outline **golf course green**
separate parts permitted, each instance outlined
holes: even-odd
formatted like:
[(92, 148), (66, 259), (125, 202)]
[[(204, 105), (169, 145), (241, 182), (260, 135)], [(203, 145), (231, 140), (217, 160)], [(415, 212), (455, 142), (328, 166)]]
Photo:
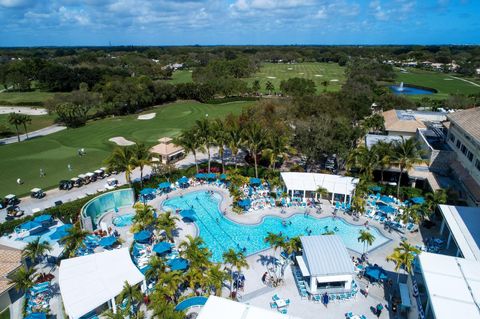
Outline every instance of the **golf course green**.
[[(63, 179), (69, 179), (79, 174), (94, 170), (104, 165), (103, 161), (107, 158), (116, 145), (108, 140), (113, 137), (123, 137), (129, 140), (154, 146), (159, 138), (166, 136), (175, 136), (184, 128), (191, 126), (196, 120), (205, 117), (207, 113), (209, 118), (223, 117), (231, 113), (240, 113), (242, 108), (256, 102), (236, 102), (214, 105), (204, 104), (188, 101), (190, 102), (178, 102), (154, 108), (143, 113), (156, 113), (155, 118), (148, 120), (137, 120), (138, 114), (119, 117), (112, 117), (102, 120), (90, 122), (85, 126), (77, 129), (69, 129), (46, 136), (18, 143), (0, 146), (1, 153), (0, 162), (1, 175), (0, 194), (1, 198), (10, 193), (18, 195), (27, 194), (33, 187), (40, 187), (45, 189), (57, 186), (59, 181)], [(79, 157), (76, 152), (81, 148), (85, 149), (86, 155)], [(25, 183), (20, 186), (15, 182), (20, 177)], [(40, 177), (40, 168), (46, 173), (46, 177)], [(68, 164), (72, 166), (72, 171), (68, 171)]]

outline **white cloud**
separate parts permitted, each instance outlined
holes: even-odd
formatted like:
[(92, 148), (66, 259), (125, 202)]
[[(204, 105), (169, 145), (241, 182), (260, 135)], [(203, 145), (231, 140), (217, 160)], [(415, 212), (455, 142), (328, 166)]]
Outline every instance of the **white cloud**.
[(314, 17), (314, 18), (319, 19), (324, 19), (328, 18), (327, 9), (325, 6), (322, 6), (317, 12)]
[(0, 6), (10, 8), (23, 7), (28, 5), (32, 2), (29, 0), (0, 0)]

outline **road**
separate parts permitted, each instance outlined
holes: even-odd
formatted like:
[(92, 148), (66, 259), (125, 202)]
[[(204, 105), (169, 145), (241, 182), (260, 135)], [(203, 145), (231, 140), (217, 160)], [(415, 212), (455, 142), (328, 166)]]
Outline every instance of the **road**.
[[(35, 138), (48, 135), (51, 134), (61, 131), (67, 128), (68, 127), (57, 125), (53, 125), (34, 131), (30, 132), (28, 135), (29, 139)], [(9, 144), (15, 143), (19, 142), (17, 136), (13, 136), (6, 138), (0, 139), (0, 145), (5, 144)], [(21, 136), (20, 134), (20, 141), (23, 141), (27, 139), (27, 135), (26, 134), (22, 134)]]
[[(19, 207), (24, 210), (25, 216), (33, 214), (32, 210), (35, 208), (42, 210), (53, 206), (56, 201), (68, 202), (99, 192), (97, 191), (105, 189), (106, 179), (103, 179), (78, 188), (74, 188), (68, 191), (54, 189), (46, 191), (46, 196), (41, 199), (37, 199), (29, 197), (22, 197)], [(185, 168), (194, 165), (193, 155), (189, 154), (183, 159), (175, 163), (176, 168)], [(116, 178), (120, 185), (125, 185), (126, 181), (124, 173), (120, 173), (120, 174), (110, 176)], [(220, 162), (217, 148), (211, 148), (212, 157), (212, 161)], [(133, 171), (131, 176), (132, 180), (139, 180), (140, 176), (140, 171), (138, 168)], [(200, 153), (196, 155), (199, 162), (207, 162), (207, 154)], [(6, 209), (2, 209), (0, 212), (0, 222), (4, 222), (6, 215)], [(225, 155), (225, 159), (227, 163), (234, 163), (228, 150)], [(144, 167), (144, 176), (151, 173), (151, 167)], [(240, 154), (239, 158), (243, 158), (244, 156)]]

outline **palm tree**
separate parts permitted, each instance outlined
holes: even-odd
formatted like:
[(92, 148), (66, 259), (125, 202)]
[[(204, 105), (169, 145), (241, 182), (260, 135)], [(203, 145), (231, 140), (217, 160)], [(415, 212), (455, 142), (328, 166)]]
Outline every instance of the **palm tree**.
[(8, 283), (10, 284), (14, 284), (17, 292), (21, 291), (25, 293), (26, 291), (32, 287), (33, 287), (35, 278), (35, 269), (22, 266), (10, 276), (9, 275), (9, 279)]
[(22, 251), (22, 256), (24, 259), (29, 258), (31, 261), (36, 262), (39, 258), (44, 256), (47, 252), (51, 251), (52, 249), (51, 245), (46, 241), (41, 242), (41, 241), (40, 237), (33, 241), (28, 243), (24, 248)]
[(267, 148), (270, 152), (270, 165), (272, 170), (275, 170), (276, 163), (279, 156), (283, 156), (283, 157), (287, 155), (290, 148), (289, 147), (288, 137), (280, 134), (274, 133), (268, 134), (266, 141)]
[(8, 117), (8, 121), (10, 125), (14, 125), (16, 130), (18, 142), (20, 142), (20, 139), (19, 126), (24, 124), (23, 119), (21, 114), (12, 112), (13, 113), (10, 113)]
[(115, 148), (110, 157), (106, 161), (106, 163), (110, 171), (111, 170), (124, 171), (126, 180), (131, 185), (131, 174), (134, 169), (136, 165), (136, 159), (135, 154), (132, 147), (119, 147)]
[(213, 264), (212, 266), (208, 268), (207, 275), (208, 285), (215, 291), (215, 295), (217, 296), (221, 296), (222, 289), (224, 281), (228, 279), (230, 277), (229, 276), (225, 271), (221, 269), (221, 265), (219, 264)]
[(276, 250), (283, 247), (285, 242), (285, 237), (281, 236), (281, 235), (269, 232), (268, 232), (266, 237), (264, 238), (264, 242), (269, 244), (274, 250), (274, 255), (276, 254)]
[(424, 162), (421, 157), (423, 152), (418, 149), (418, 142), (414, 138), (406, 139), (402, 137), (401, 141), (395, 143), (394, 152), (392, 159), (394, 164), (398, 165), (400, 169), (400, 174), (398, 179), (397, 192), (397, 198), (399, 197), (400, 193), (401, 178), (404, 171), (410, 170), (415, 164), (419, 164)]
[(157, 284), (155, 290), (159, 289), (159, 294), (164, 294), (172, 298), (172, 299), (176, 304), (178, 293), (178, 288), (183, 282), (183, 277), (180, 271), (172, 271), (168, 272), (163, 272), (160, 276)]
[(152, 310), (152, 318), (163, 319), (183, 319), (186, 317), (185, 316), (184, 312), (175, 310), (175, 305), (169, 302), (168, 302), (164, 299), (163, 299), (156, 302), (149, 303)]
[(26, 134), (26, 138), (29, 139), (27, 127), (27, 124), (31, 124), (32, 120), (30, 116), (25, 114), (20, 114), (21, 118), (21, 122), (24, 128), (25, 134)]
[(65, 250), (65, 254), (69, 256), (70, 257), (74, 257), (77, 249), (84, 245), (84, 240), (89, 233), (90, 232), (83, 230), (77, 223), (76, 225), (68, 230), (68, 234), (64, 237), (60, 239), (60, 243), (61, 243), (66, 247)]
[(250, 153), (254, 160), (255, 172), (255, 177), (258, 178), (257, 157), (259, 150), (265, 145), (267, 133), (266, 129), (261, 126), (256, 122), (249, 124), (244, 131), (244, 135), (246, 142), (247, 147)]
[(266, 90), (270, 93), (268, 94), (271, 95), (273, 90), (275, 89), (274, 86), (271, 81), (267, 81), (265, 85)]
[(420, 254), (421, 251), (417, 248), (410, 244), (406, 241), (402, 241), (399, 246), (395, 248), (392, 254), (386, 257), (386, 261), (392, 261), (396, 264), (394, 270), (398, 273), (397, 278), (397, 282), (399, 282), (399, 277), (400, 273), (398, 272), (400, 268), (404, 269), (406, 273), (411, 273), (412, 268), (412, 264), (414, 260), (416, 254)]
[(225, 129), (226, 123), (225, 123), (220, 119), (216, 119), (213, 123), (212, 128), (213, 134), (213, 138), (214, 142), (219, 149), (219, 153), (221, 158), (222, 168), (222, 173), (226, 172), (225, 171), (225, 164), (224, 159), (225, 147), (228, 143), (228, 137), (227, 132)]
[(134, 306), (142, 301), (143, 297), (142, 293), (137, 286), (128, 284), (128, 281), (125, 281), (123, 288), (119, 295), (118, 294), (117, 300), (119, 304), (123, 304), (124, 300), (126, 300), (125, 304), (125, 308), (129, 310), (131, 314), (134, 314), (135, 312)]
[(261, 87), (260, 85), (260, 81), (258, 80), (254, 80), (252, 84), (252, 91), (257, 94)]
[(150, 153), (149, 148), (144, 144), (137, 144), (137, 143), (133, 146), (132, 150), (134, 154), (135, 160), (134, 158), (135, 166), (139, 166), (140, 170), (140, 180), (141, 188), (143, 188), (143, 171), (145, 166), (151, 165), (152, 161), (152, 153)]
[(144, 312), (139, 310), (134, 313), (129, 313), (128, 309), (119, 309), (117, 308), (116, 314), (110, 309), (102, 313), (102, 317), (105, 317), (111, 319), (122, 319), (126, 318), (137, 319), (145, 319), (145, 314)]
[(235, 160), (235, 170), (238, 166), (238, 159), (237, 157), (240, 150), (243, 145), (243, 138), (242, 131), (239, 124), (237, 119), (233, 119), (235, 120), (229, 121), (226, 133), (227, 137), (227, 145), (230, 149)]
[(366, 201), (362, 194), (356, 192), (353, 198), (352, 199), (352, 210), (362, 215), (364, 214), (365, 210)]
[(327, 80), (323, 81), (322, 80), (321, 84), (324, 88), (324, 92), (328, 91), (327, 90), (328, 84), (329, 86), (329, 81), (325, 81)]
[(295, 237), (291, 238), (285, 242), (283, 248), (285, 252), (289, 257), (290, 255), (298, 253), (301, 249), (302, 247), (300, 237)]
[(139, 202), (134, 205), (135, 210), (135, 214), (132, 221), (133, 221), (133, 225), (131, 227), (131, 231), (133, 232), (137, 232), (145, 229), (149, 226), (155, 223), (154, 213), (155, 211), (153, 207), (149, 205), (147, 205)]
[(404, 224), (411, 222), (416, 223), (418, 224), (423, 218), (423, 213), (424, 213), (421, 206), (419, 205), (412, 205), (404, 208), (402, 213), (399, 217), (399, 218)]
[(197, 137), (199, 140), (204, 149), (206, 150), (208, 159), (208, 173), (210, 173), (211, 159), (211, 155), (210, 150), (211, 146), (213, 146), (214, 139), (213, 130), (211, 122), (207, 119), (201, 119), (203, 120), (198, 120), (195, 122), (195, 126), (194, 126), (197, 132)]
[(381, 172), (381, 182), (383, 185), (384, 179), (384, 173), (385, 169), (389, 167), (391, 165), (392, 159), (394, 152), (394, 147), (392, 143), (388, 143), (383, 141), (380, 141), (372, 147), (372, 149), (377, 155), (379, 160), (378, 162), (378, 166)]
[(354, 150), (350, 153), (346, 164), (350, 167), (358, 167), (365, 177), (369, 180), (373, 179), (373, 173), (376, 167), (377, 168), (380, 161), (378, 155), (373, 149), (369, 149), (364, 146), (360, 146)]
[(315, 191), (320, 197), (321, 200), (323, 196), (327, 196), (329, 194), (327, 189), (320, 186), (321, 187), (318, 187)]
[(166, 235), (169, 240), (169, 241), (173, 242), (174, 238), (174, 232), (177, 228), (176, 223), (180, 219), (178, 217), (173, 215), (170, 211), (168, 211), (159, 215), (157, 219), (157, 228), (166, 232)]
[(231, 266), (229, 267), (230, 273), (230, 291), (232, 294), (233, 290), (233, 269), (235, 264), (238, 257), (237, 253), (234, 249), (230, 248), (225, 252), (224, 252), (222, 256), (225, 264), (227, 264)]
[(363, 249), (363, 253), (364, 253), (368, 250), (368, 246), (372, 245), (375, 240), (375, 236), (368, 231), (366, 230), (360, 230), (360, 234), (358, 238), (357, 237), (358, 242), (362, 242), (364, 246)]
[(425, 204), (430, 213), (431, 214), (435, 213), (436, 210), (439, 205), (448, 203), (447, 202), (447, 193), (444, 189), (441, 189), (437, 190), (433, 193), (428, 193), (426, 194), (426, 198), (427, 200)]
[[(246, 258), (245, 254), (243, 252), (239, 252), (238, 251), (236, 260), (235, 260), (233, 265), (237, 270), (237, 281), (241, 274), (243, 268), (248, 269), (249, 269), (249, 265)], [(238, 291), (238, 281), (237, 283), (237, 293)]]
[(192, 267), (204, 268), (210, 264), (209, 260), (211, 253), (205, 245), (204, 240), (200, 237), (192, 237), (191, 235), (187, 235), (185, 240), (179, 244), (179, 248), (181, 248), (181, 256), (189, 261)]
[(190, 267), (184, 276), (188, 284), (188, 287), (193, 290), (191, 291), (197, 292), (198, 289), (202, 290), (208, 285), (206, 275), (205, 277), (204, 269), (196, 267)]
[(145, 276), (147, 280), (153, 279), (157, 280), (162, 273), (165, 272), (166, 265), (163, 259), (157, 256), (152, 256), (149, 261), (149, 267), (146, 272)]
[(188, 152), (192, 153), (194, 158), (197, 174), (199, 171), (197, 157), (197, 151), (204, 151), (202, 145), (200, 141), (201, 140), (197, 138), (196, 130), (194, 129), (190, 129), (188, 130), (184, 130), (178, 137), (174, 139), (174, 143), (177, 145), (181, 146)]

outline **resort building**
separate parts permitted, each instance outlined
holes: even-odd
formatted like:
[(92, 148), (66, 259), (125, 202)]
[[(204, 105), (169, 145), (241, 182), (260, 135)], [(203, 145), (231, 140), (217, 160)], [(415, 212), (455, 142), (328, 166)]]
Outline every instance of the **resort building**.
[(98, 309), (103, 310), (108, 306), (115, 314), (117, 309), (115, 298), (121, 292), (126, 281), (131, 285), (136, 285), (142, 283), (142, 291), (145, 287), (145, 277), (139, 270), (132, 261), (128, 248), (122, 248), (79, 257), (61, 260), (59, 271), (59, 285), (65, 311), (69, 318), (77, 319), (89, 313)]
[(456, 159), (452, 162), (451, 167), (455, 176), (466, 191), (469, 204), (480, 205), (480, 107), (455, 112), (447, 116), (450, 122), (447, 139), (449, 147), (456, 153)]
[(480, 319), (480, 262), (462, 258), (422, 252), (418, 257), (413, 276), (409, 277), (408, 283), (415, 298), (414, 301), (417, 304), (416, 311), (411, 311), (408, 318), (445, 319), (457, 318)]
[(172, 139), (167, 137), (163, 137), (158, 140), (160, 143), (154, 146), (150, 149), (150, 153), (156, 154), (160, 157), (158, 160), (165, 164), (173, 162), (181, 158), (185, 155), (185, 150), (179, 146), (174, 144)]
[(307, 290), (310, 294), (315, 295), (326, 293), (342, 293), (351, 292), (354, 275), (354, 266), (350, 256), (345, 245), (340, 237), (336, 235), (319, 235), (317, 236), (304, 236), (300, 237), (302, 247), (303, 255), (295, 257), (303, 277), (308, 286)]
[(10, 311), (7, 309), (14, 301), (16, 292), (14, 288), (14, 285), (9, 283), (8, 276), (16, 271), (21, 265), (21, 251), (19, 250), (0, 245), (0, 313), (3, 313), (3, 311)]
[(453, 255), (462, 257), (466, 259), (480, 261), (480, 208), (476, 207), (453, 206), (447, 205), (439, 205), (439, 209), (442, 220), (440, 228), (440, 235), (447, 235), (446, 252), (453, 252)]
[(211, 295), (199, 313), (196, 319), (226, 319), (224, 318), (233, 319), (300, 319), (300, 318), (282, 314), (281, 312), (277, 311), (266, 310), (258, 307), (250, 306), (250, 305)]
[(415, 137), (417, 129), (423, 129), (427, 128), (426, 122), (441, 122), (446, 120), (446, 113), (444, 112), (415, 111), (409, 110), (397, 110), (393, 109), (382, 113), (385, 123), (385, 130), (388, 135), (393, 135), (402, 136), (406, 138), (411, 137)]
[(291, 198), (300, 197), (304, 200), (307, 198), (318, 198), (318, 194), (316, 191), (320, 188), (325, 188), (328, 192), (328, 199), (334, 202), (338, 202), (351, 203), (352, 198), (354, 195), (356, 186), (359, 181), (359, 178), (347, 177), (338, 175), (334, 175), (314, 173), (290, 172), (282, 172), (281, 175), (283, 181), (287, 189), (287, 193)]

